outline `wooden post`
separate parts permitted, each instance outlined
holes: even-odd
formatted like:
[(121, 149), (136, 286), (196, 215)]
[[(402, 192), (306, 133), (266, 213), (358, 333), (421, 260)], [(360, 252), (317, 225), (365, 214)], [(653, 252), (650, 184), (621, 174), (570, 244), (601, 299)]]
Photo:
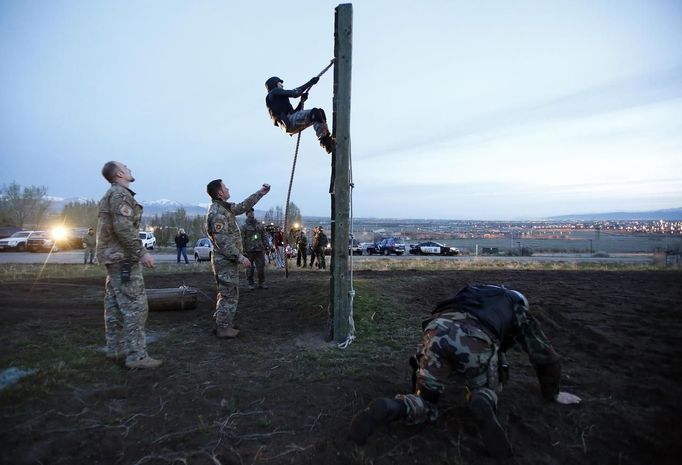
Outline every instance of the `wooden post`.
[(332, 156), (332, 177), (330, 189), (331, 198), (332, 226), (331, 237), (332, 245), (330, 295), (330, 311), (333, 320), (332, 337), (337, 342), (345, 341), (350, 328), (349, 320), (350, 312), (350, 281), (348, 247), (350, 228), (350, 152), (351, 146), (350, 131), (352, 48), (352, 4), (339, 4), (336, 9), (335, 20), (334, 75), (333, 122), (333, 135), (337, 145)]

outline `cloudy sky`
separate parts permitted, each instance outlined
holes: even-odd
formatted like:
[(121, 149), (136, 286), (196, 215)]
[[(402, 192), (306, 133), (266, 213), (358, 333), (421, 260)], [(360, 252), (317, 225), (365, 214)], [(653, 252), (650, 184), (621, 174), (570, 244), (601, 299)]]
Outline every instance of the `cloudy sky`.
[[(352, 148), (355, 217), (486, 219), (536, 218), (563, 214), (682, 207), (682, 2), (677, 0), (567, 1), (425, 1), (373, 0), (353, 3)], [(233, 201), (239, 201), (268, 181), (274, 189), (258, 206), (262, 209), (284, 204), (296, 141), (271, 124), (264, 105), (264, 81), (273, 74), (283, 78), (288, 89), (302, 84), (325, 67), (333, 55), (334, 2), (326, 0), (283, 2), (200, 1), (0, 0), (0, 184), (45, 185), (52, 196), (99, 199), (108, 186), (99, 173), (104, 162), (116, 158), (131, 167), (137, 180), (132, 186), (140, 200), (170, 199), (185, 203), (206, 203), (205, 184), (221, 177), (231, 189)], [(329, 215), (329, 158), (317, 144), (312, 129), (303, 133), (292, 198), (305, 215)], [(324, 107), (331, 119), (333, 73), (329, 71), (312, 91), (306, 107)]]

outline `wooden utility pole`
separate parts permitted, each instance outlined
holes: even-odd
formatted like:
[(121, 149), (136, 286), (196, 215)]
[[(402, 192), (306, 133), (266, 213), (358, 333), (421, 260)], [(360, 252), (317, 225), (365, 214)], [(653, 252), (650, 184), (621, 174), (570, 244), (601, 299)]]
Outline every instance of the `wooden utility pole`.
[(339, 343), (345, 340), (350, 329), (350, 280), (348, 247), (350, 231), (350, 152), (351, 148), (350, 129), (352, 50), (352, 4), (339, 4), (336, 9), (335, 17), (334, 52), (335, 61), (334, 72), (333, 123), (333, 135), (337, 145), (332, 156), (332, 176), (330, 189), (331, 199), (331, 235), (332, 245), (330, 295), (330, 311), (333, 321), (332, 338)]

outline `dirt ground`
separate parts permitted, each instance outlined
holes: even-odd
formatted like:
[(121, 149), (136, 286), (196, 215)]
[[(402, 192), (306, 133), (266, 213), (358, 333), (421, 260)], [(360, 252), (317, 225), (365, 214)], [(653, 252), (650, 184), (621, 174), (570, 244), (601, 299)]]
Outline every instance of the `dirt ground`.
[(543, 402), (526, 356), (519, 349), (510, 352), (511, 380), (500, 397), (499, 415), (515, 448), (519, 464), (673, 464), (682, 453), (681, 402), (682, 362), (682, 276), (679, 272), (633, 271), (371, 271), (355, 273), (357, 340), (343, 351), (324, 341), (329, 274), (293, 271), (287, 280), (280, 271), (268, 270), (270, 289), (256, 292), (242, 288), (237, 324), (244, 333), (234, 341), (219, 341), (211, 334), (214, 291), (212, 276), (208, 272), (146, 277), (148, 288), (176, 287), (184, 283), (202, 291), (197, 310), (151, 313), (147, 324), (150, 354), (166, 361), (159, 370), (125, 370), (103, 356), (102, 279), (50, 279), (48, 283), (0, 282), (0, 320), (2, 324), (0, 367), (39, 368), (39, 372), (0, 392), (0, 458), (4, 464), (329, 464), (494, 464), (484, 450), (471, 416), (463, 405), (461, 388), (455, 386), (443, 397), (441, 417), (433, 424), (412, 426), (396, 423), (375, 434), (363, 448), (353, 445), (346, 436), (350, 418), (373, 398), (408, 391), (407, 359), (419, 342), (419, 322), (437, 302), (471, 281), (505, 284), (522, 291), (563, 360), (563, 388), (584, 398), (580, 406), (565, 406)]

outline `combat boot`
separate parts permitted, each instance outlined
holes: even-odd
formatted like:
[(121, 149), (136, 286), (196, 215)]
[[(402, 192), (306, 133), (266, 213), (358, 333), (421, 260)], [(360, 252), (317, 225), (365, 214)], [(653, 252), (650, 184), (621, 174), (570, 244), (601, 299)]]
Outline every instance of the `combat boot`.
[(320, 145), (324, 148), (327, 153), (330, 154), (333, 152), (334, 148), (334, 141), (330, 134), (322, 137), (319, 140)]
[(496, 415), (494, 406), (488, 398), (482, 395), (474, 394), (469, 405), (476, 421), (484, 443), (490, 454), (499, 460), (505, 460), (512, 458), (512, 448), (502, 427)]
[(237, 337), (237, 336), (240, 332), (240, 331), (232, 327), (228, 326), (226, 327), (217, 327), (215, 332), (217, 337), (220, 339), (228, 339)]
[(109, 360), (121, 366), (125, 364), (126, 356), (125, 352), (121, 352), (107, 351), (105, 356)]
[(154, 359), (148, 356), (144, 358), (139, 360), (131, 361), (126, 361), (125, 366), (130, 369), (151, 369), (159, 367), (163, 362), (162, 360)]
[(349, 436), (357, 445), (364, 445), (369, 437), (379, 427), (400, 419), (406, 417), (407, 413), (407, 407), (403, 402), (395, 399), (384, 398), (380, 398), (372, 401), (369, 406), (354, 417), (351, 423)]

